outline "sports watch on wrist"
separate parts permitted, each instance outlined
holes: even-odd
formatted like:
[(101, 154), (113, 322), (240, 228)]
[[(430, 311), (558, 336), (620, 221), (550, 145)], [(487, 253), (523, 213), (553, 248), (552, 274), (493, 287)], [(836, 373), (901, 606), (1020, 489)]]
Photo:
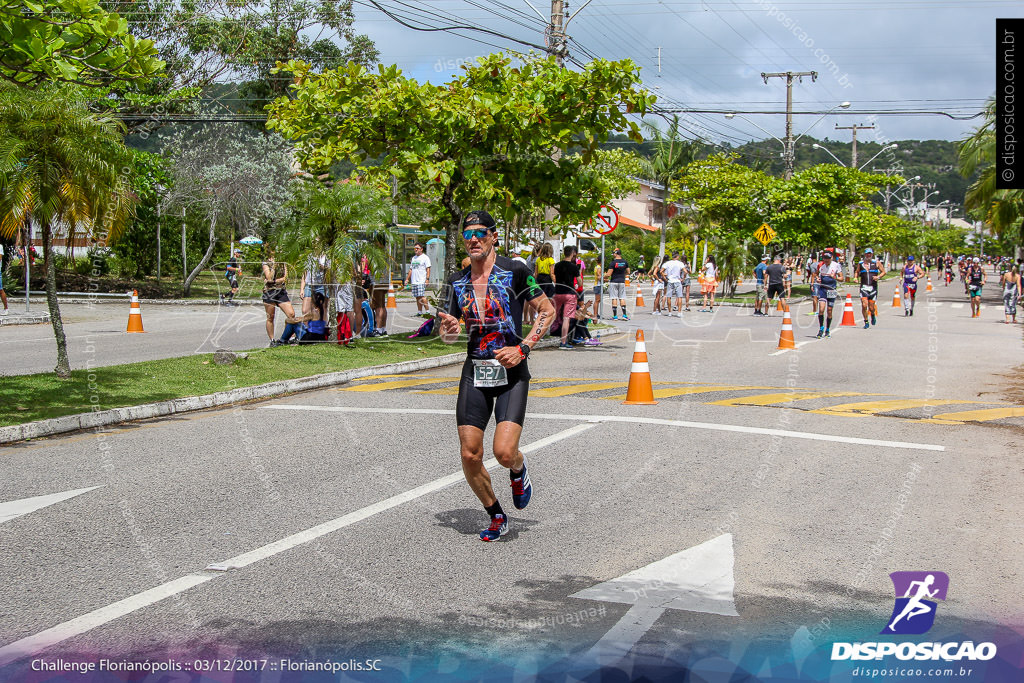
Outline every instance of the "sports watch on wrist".
[(531, 348), (528, 344), (522, 343), (517, 346), (520, 350), (521, 354), (524, 359), (528, 358), (529, 354), (530, 354)]

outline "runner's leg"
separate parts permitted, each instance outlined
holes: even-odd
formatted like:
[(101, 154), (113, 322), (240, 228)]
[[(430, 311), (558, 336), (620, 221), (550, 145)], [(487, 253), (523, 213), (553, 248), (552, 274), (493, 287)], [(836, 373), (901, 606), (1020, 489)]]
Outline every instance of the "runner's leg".
[(485, 508), (492, 506), (497, 502), (493, 489), (490, 474), (483, 465), (483, 444), (484, 430), (474, 426), (466, 425), (459, 425), (458, 430), (460, 444), (462, 467), (466, 479), (471, 488)]

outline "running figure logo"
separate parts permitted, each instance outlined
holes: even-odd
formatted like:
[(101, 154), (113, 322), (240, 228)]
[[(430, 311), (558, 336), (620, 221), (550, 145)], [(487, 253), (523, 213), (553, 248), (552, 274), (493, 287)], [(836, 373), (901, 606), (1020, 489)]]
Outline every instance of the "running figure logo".
[(889, 574), (894, 584), (896, 598), (894, 608), (888, 624), (881, 634), (901, 634), (905, 635), (924, 634), (933, 626), (937, 604), (934, 600), (945, 600), (949, 584), (949, 575), (939, 571), (900, 571)]

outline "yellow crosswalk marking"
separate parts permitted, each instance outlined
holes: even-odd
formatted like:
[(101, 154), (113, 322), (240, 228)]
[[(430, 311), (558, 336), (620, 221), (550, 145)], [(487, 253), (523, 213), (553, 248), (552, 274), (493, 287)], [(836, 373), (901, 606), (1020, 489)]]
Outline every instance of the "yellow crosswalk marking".
[(1012, 406), (1014, 407), (1001, 408), (983, 409), (937, 414), (933, 416), (933, 421), (938, 422), (988, 421), (993, 420), (1015, 417), (1024, 417), (1024, 407), (1020, 406)]
[(915, 408), (955, 404), (977, 403), (970, 401), (922, 399), (898, 399), (892, 400), (865, 402), (843, 404), (810, 411), (812, 413), (831, 415), (854, 416), (868, 416), (880, 413)]
[(609, 389), (626, 387), (629, 384), (625, 382), (605, 382), (603, 383), (577, 384), (557, 387), (552, 387), (536, 390), (532, 390), (528, 393), (532, 397), (562, 397), (580, 393), (598, 391)]
[[(777, 387), (747, 386), (717, 385), (691, 385), (691, 386), (662, 389), (655, 389), (653, 392), (654, 398), (666, 398), (703, 393), (750, 390), (759, 390), (772, 389)], [(609, 400), (625, 400), (625, 395), (617, 395), (619, 396), (603, 397)]]
[[(457, 383), (454, 386), (430, 390), (416, 390), (411, 393), (435, 395), (457, 395), (459, 391), (459, 384)], [(564, 381), (577, 381), (564, 378), (547, 378), (537, 379), (530, 379), (531, 385), (542, 383), (550, 383)], [(453, 380), (458, 381), (459, 378), (453, 378)], [(532, 391), (529, 395), (533, 395)]]
[(457, 380), (459, 378), (443, 377), (432, 377), (434, 378), (391, 381), (363, 384), (355, 386), (339, 388), (339, 391), (360, 392), (372, 392), (411, 387)]
[(793, 392), (762, 394), (721, 400), (707, 403), (707, 405), (735, 406), (739, 405), (758, 406), (766, 406), (778, 403), (787, 403), (793, 401), (822, 398), (853, 396), (876, 396), (880, 394), (868, 394), (856, 392), (816, 392), (794, 391)]

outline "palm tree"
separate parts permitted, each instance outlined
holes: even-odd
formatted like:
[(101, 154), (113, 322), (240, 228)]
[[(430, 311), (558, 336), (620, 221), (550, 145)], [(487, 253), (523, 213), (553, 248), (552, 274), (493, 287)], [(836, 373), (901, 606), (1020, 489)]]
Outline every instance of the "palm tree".
[(969, 187), (965, 199), (966, 208), (990, 224), (995, 232), (1000, 235), (1015, 228), (1017, 241), (1024, 241), (1024, 190), (1001, 190), (996, 187), (996, 172), (995, 99), (991, 98), (986, 105), (984, 123), (960, 143), (959, 154), (960, 173), (967, 178), (980, 169), (977, 180)]
[(654, 152), (652, 156), (641, 160), (643, 169), (648, 178), (664, 186), (664, 203), (659, 245), (659, 257), (664, 258), (668, 215), (668, 208), (672, 181), (686, 165), (697, 159), (700, 149), (699, 143), (684, 139), (682, 135), (679, 116), (675, 114), (669, 122), (667, 132), (646, 121), (642, 124), (654, 143)]
[(7, 86), (0, 88), (0, 235), (10, 238), (29, 221), (39, 226), (42, 235), (46, 277), (45, 283), (48, 306), (57, 346), (56, 375), (61, 378), (71, 377), (65, 337), (56, 296), (56, 276), (55, 255), (52, 245), (54, 230), (58, 228), (69, 235), (79, 228), (91, 229), (93, 233), (108, 242), (116, 240), (124, 230), (133, 210), (134, 200), (129, 178), (120, 171), (131, 166), (130, 151), (124, 146), (122, 126), (112, 119), (89, 111), (83, 94), (66, 86), (52, 86), (33, 91)]
[(395, 238), (393, 232), (387, 225), (391, 218), (387, 209), (389, 202), (381, 191), (349, 182), (341, 182), (328, 186), (310, 180), (298, 188), (295, 204), (300, 218), (291, 225), (281, 230), (274, 240), (279, 244), (277, 251), (286, 261), (304, 266), (309, 260), (324, 257), (328, 265), (327, 281), (342, 283), (350, 282), (355, 274), (355, 263), (360, 256), (366, 255), (374, 272), (389, 272), (389, 255), (386, 245)]

